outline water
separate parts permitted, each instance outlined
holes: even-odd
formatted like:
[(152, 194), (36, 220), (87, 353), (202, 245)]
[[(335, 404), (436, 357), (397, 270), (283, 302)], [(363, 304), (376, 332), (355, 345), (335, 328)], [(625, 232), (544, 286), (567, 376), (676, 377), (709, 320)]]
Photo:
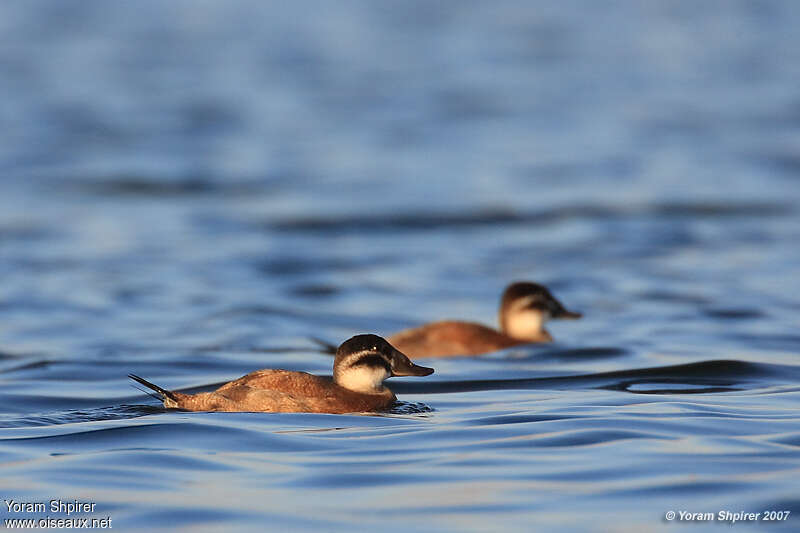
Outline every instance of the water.
[[(114, 529), (217, 531), (269, 529), (422, 531), (573, 530), (677, 530), (686, 526), (665, 521), (666, 512), (792, 511), (786, 522), (737, 522), (737, 530), (797, 530), (800, 461), (800, 292), (800, 190), (799, 7), (793, 2), (547, 3), (389, 3), (89, 2), (6, 2), (0, 5), (0, 280), (0, 492), (4, 501), (92, 501), (95, 510), (79, 517), (111, 518)], [(522, 347), (478, 358), (424, 361), (437, 369), (432, 377), (389, 381), (402, 402), (390, 412), (368, 416), (167, 412), (126, 380), (131, 371), (170, 388), (205, 390), (257, 368), (281, 367), (326, 374), (332, 363), (308, 337), (338, 342), (358, 332), (388, 333), (429, 320), (450, 317), (494, 323), (499, 291), (514, 278), (541, 281), (584, 319), (551, 325), (555, 344)], [(11, 512), (2, 504), (2, 518), (64, 517), (63, 512)]]

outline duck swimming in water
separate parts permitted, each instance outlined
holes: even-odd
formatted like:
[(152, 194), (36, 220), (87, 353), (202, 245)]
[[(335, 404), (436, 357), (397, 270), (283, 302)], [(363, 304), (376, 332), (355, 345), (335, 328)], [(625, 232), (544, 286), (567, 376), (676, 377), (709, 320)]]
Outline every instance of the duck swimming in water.
[(166, 390), (130, 373), (130, 378), (158, 393), (167, 408), (177, 408), (192, 411), (347, 413), (375, 411), (387, 408), (396, 400), (395, 395), (382, 384), (384, 380), (393, 376), (425, 376), (433, 373), (434, 369), (416, 365), (384, 339), (375, 335), (365, 334), (352, 337), (339, 346), (333, 365), (333, 378), (321, 377), (302, 372), (268, 369), (258, 370), (225, 384), (212, 392), (189, 394)]
[(480, 324), (458, 321), (439, 321), (399, 332), (388, 337), (389, 342), (411, 358), (475, 355), (495, 351), (517, 345), (531, 343), (551, 342), (553, 338), (543, 326), (549, 319), (579, 319), (582, 314), (567, 310), (550, 292), (545, 286), (530, 282), (514, 282), (507, 287), (502, 296), (499, 312), (500, 331)]

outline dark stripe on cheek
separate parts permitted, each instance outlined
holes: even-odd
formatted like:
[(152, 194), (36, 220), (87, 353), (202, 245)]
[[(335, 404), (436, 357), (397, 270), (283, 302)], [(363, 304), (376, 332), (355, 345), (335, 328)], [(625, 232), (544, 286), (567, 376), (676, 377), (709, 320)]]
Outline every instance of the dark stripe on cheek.
[(377, 368), (382, 367), (389, 373), (391, 373), (391, 367), (387, 361), (383, 358), (377, 355), (369, 355), (359, 359), (353, 366), (364, 366), (373, 367)]

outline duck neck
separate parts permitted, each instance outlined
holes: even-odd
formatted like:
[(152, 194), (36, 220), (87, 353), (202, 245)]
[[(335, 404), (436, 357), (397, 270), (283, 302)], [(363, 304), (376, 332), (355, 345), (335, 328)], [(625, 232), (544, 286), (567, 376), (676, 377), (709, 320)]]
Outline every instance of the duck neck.
[(334, 382), (338, 385), (349, 390), (365, 394), (391, 394), (391, 391), (383, 385), (383, 381), (389, 377), (389, 373), (382, 367), (359, 367), (361, 366), (342, 369), (334, 372)]

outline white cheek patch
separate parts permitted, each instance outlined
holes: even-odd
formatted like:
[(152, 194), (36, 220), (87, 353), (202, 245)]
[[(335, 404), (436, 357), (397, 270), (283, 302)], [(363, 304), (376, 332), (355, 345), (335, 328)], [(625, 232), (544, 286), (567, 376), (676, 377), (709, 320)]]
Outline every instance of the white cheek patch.
[(376, 366), (358, 365), (345, 370), (338, 376), (337, 383), (341, 386), (350, 390), (362, 392), (374, 392), (383, 389), (383, 381), (391, 376), (384, 366)]
[(516, 310), (507, 317), (506, 329), (506, 333), (511, 336), (520, 339), (537, 338), (541, 332), (545, 322), (550, 318), (549, 312), (533, 309), (520, 311)]

